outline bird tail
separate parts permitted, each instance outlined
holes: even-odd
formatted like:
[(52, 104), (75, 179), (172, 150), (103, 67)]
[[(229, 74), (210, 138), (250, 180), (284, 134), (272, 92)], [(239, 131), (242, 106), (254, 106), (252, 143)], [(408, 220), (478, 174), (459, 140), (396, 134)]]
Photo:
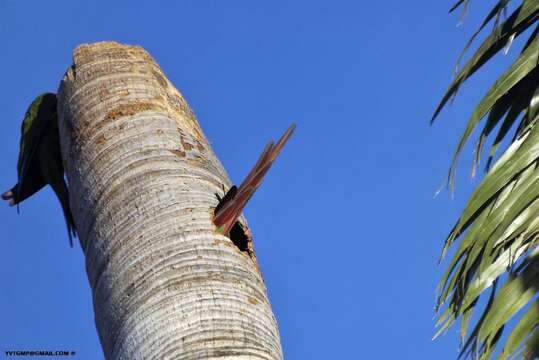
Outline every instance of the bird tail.
[(261, 183), (272, 164), (279, 154), (285, 144), (292, 134), (296, 126), (295, 124), (292, 124), (275, 145), (272, 140), (267, 144), (257, 162), (253, 168), (237, 190), (236, 194), (230, 199), (223, 198), (223, 205), (219, 204), (214, 214), (214, 223), (217, 227), (218, 231), (228, 235), (231, 229), (239, 217), (245, 206)]
[(61, 181), (56, 182), (55, 184), (50, 184), (59, 200), (63, 211), (68, 233), (69, 242), (71, 247), (73, 247), (73, 238), (77, 237), (77, 233), (73, 217), (70, 209), (69, 202), (69, 194), (67, 186), (64, 179), (62, 177)]

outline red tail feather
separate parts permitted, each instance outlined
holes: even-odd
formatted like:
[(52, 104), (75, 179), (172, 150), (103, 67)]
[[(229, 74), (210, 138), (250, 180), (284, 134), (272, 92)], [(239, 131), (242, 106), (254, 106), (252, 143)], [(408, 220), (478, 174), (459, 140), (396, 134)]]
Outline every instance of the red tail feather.
[(267, 144), (257, 162), (240, 186), (235, 196), (231, 199), (227, 199), (227, 203), (221, 205), (214, 215), (214, 223), (218, 229), (223, 228), (223, 234), (228, 235), (232, 227), (237, 220), (246, 204), (260, 185), (265, 175), (285, 144), (292, 134), (296, 126), (295, 124), (292, 124), (275, 145), (272, 141)]

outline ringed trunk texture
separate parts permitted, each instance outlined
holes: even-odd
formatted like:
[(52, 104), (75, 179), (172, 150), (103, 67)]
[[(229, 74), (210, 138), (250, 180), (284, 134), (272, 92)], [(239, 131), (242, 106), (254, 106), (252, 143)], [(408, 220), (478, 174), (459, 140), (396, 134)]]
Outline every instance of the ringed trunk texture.
[(229, 238), (216, 233), (211, 214), (218, 201), (216, 194), (222, 195), (231, 186), (227, 174), (214, 154), (193, 113), (182, 96), (168, 80), (152, 57), (142, 47), (104, 42), (77, 47), (72, 65), (65, 74), (59, 89), (59, 120), (62, 149), (70, 191), (70, 203), (86, 262), (87, 273), (92, 290), (96, 325), (106, 359), (283, 359), (277, 325), (269, 303), (264, 283), (256, 261), (250, 232), (244, 219), (240, 220), (240, 234), (247, 246), (239, 247)]

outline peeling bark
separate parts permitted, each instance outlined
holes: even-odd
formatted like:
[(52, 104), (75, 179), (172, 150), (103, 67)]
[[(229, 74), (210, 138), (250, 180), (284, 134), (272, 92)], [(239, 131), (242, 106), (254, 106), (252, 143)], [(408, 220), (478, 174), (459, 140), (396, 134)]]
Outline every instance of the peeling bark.
[(70, 190), (70, 204), (85, 256), (87, 273), (92, 290), (96, 324), (106, 359), (282, 359), (278, 329), (257, 263), (249, 229), (243, 217), (239, 222), (248, 239), (247, 251), (242, 251), (228, 238), (217, 233), (212, 222), (212, 210), (218, 202), (216, 194), (224, 195), (223, 188), (230, 188), (230, 180), (205, 138), (193, 113), (182, 96), (168, 80), (152, 57), (140, 47), (104, 42), (78, 47), (74, 52), (74, 63), (65, 74), (59, 90), (59, 120), (62, 148)]

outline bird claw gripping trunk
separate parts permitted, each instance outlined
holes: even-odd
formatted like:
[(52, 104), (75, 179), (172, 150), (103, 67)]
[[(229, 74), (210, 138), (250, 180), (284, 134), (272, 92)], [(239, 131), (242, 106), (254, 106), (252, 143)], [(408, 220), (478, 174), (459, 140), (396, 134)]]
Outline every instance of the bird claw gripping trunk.
[(182, 96), (168, 80), (152, 57), (140, 47), (105, 42), (79, 46), (74, 52), (74, 63), (67, 71), (60, 85), (58, 110), (62, 150), (69, 186), (71, 207), (85, 256), (87, 273), (92, 290), (96, 325), (106, 359), (199, 359), (210, 358), (245, 359), (281, 359), (282, 355), (277, 324), (269, 303), (265, 286), (256, 261), (250, 233), (242, 216), (240, 223), (250, 251), (242, 251), (227, 237), (217, 232), (212, 220), (213, 210), (219, 201), (215, 195), (230, 187), (228, 176), (206, 140), (194, 115)]

